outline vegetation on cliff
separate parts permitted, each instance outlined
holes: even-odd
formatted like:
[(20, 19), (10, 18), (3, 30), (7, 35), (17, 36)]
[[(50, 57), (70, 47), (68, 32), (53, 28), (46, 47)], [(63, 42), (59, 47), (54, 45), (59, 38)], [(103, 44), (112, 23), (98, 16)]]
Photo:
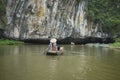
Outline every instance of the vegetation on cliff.
[(4, 27), (6, 24), (6, 19), (5, 15), (6, 11), (6, 4), (5, 6), (6, 0), (0, 0), (0, 28), (4, 28)]
[(113, 36), (113, 35), (117, 35), (120, 34), (120, 30), (119, 32), (120, 28), (120, 0), (88, 0), (88, 19), (92, 20), (92, 22), (93, 20), (95, 24), (97, 23), (101, 24), (101, 26), (103, 29), (103, 31), (108, 33)]

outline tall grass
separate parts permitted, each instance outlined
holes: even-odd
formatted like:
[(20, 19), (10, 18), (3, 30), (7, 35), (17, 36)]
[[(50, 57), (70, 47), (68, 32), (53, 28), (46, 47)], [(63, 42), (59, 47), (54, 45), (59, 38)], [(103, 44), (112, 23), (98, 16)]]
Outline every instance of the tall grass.
[(0, 39), (0, 45), (13, 45), (20, 44), (24, 44), (24, 42), (15, 40), (4, 39)]

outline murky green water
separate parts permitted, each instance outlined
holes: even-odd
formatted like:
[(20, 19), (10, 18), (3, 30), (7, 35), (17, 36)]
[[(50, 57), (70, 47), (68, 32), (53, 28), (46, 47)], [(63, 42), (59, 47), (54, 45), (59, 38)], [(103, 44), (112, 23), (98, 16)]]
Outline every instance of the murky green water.
[(120, 51), (116, 50), (112, 50), (107, 48), (93, 47), (89, 47), (77, 45), (76, 46), (64, 45), (64, 49), (65, 49), (64, 55), (60, 56), (48, 56), (44, 55), (44, 51), (47, 47), (47, 45), (28, 45), (10, 46), (0, 45), (0, 80), (120, 80)]

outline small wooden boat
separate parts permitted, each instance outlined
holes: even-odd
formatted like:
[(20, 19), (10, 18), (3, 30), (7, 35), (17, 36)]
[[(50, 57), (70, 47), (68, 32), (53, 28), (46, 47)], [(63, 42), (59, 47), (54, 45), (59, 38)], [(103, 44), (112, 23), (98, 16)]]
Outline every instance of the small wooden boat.
[(61, 47), (59, 51), (52, 51), (50, 50), (46, 51), (46, 55), (62, 55), (63, 53), (63, 47)]
[(52, 38), (51, 37), (50, 43), (46, 52), (47, 55), (59, 55), (63, 54), (63, 52), (64, 48), (62, 47), (57, 46), (57, 42), (56, 44), (57, 40), (58, 39)]
[(62, 55), (64, 53), (61, 51), (47, 51), (46, 54), (49, 55)]

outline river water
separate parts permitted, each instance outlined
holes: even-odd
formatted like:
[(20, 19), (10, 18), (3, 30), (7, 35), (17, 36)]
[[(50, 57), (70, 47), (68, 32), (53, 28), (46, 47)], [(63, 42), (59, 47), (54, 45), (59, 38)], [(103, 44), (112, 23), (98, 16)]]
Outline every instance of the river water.
[(96, 47), (92, 47), (76, 45), (70, 46), (72, 45), (61, 45), (64, 47), (65, 51), (64, 50), (64, 55), (60, 56), (46, 56), (44, 53), (44, 52), (47, 47), (47, 45), (0, 45), (0, 80), (120, 80), (120, 51), (118, 50), (114, 50), (107, 48)]

